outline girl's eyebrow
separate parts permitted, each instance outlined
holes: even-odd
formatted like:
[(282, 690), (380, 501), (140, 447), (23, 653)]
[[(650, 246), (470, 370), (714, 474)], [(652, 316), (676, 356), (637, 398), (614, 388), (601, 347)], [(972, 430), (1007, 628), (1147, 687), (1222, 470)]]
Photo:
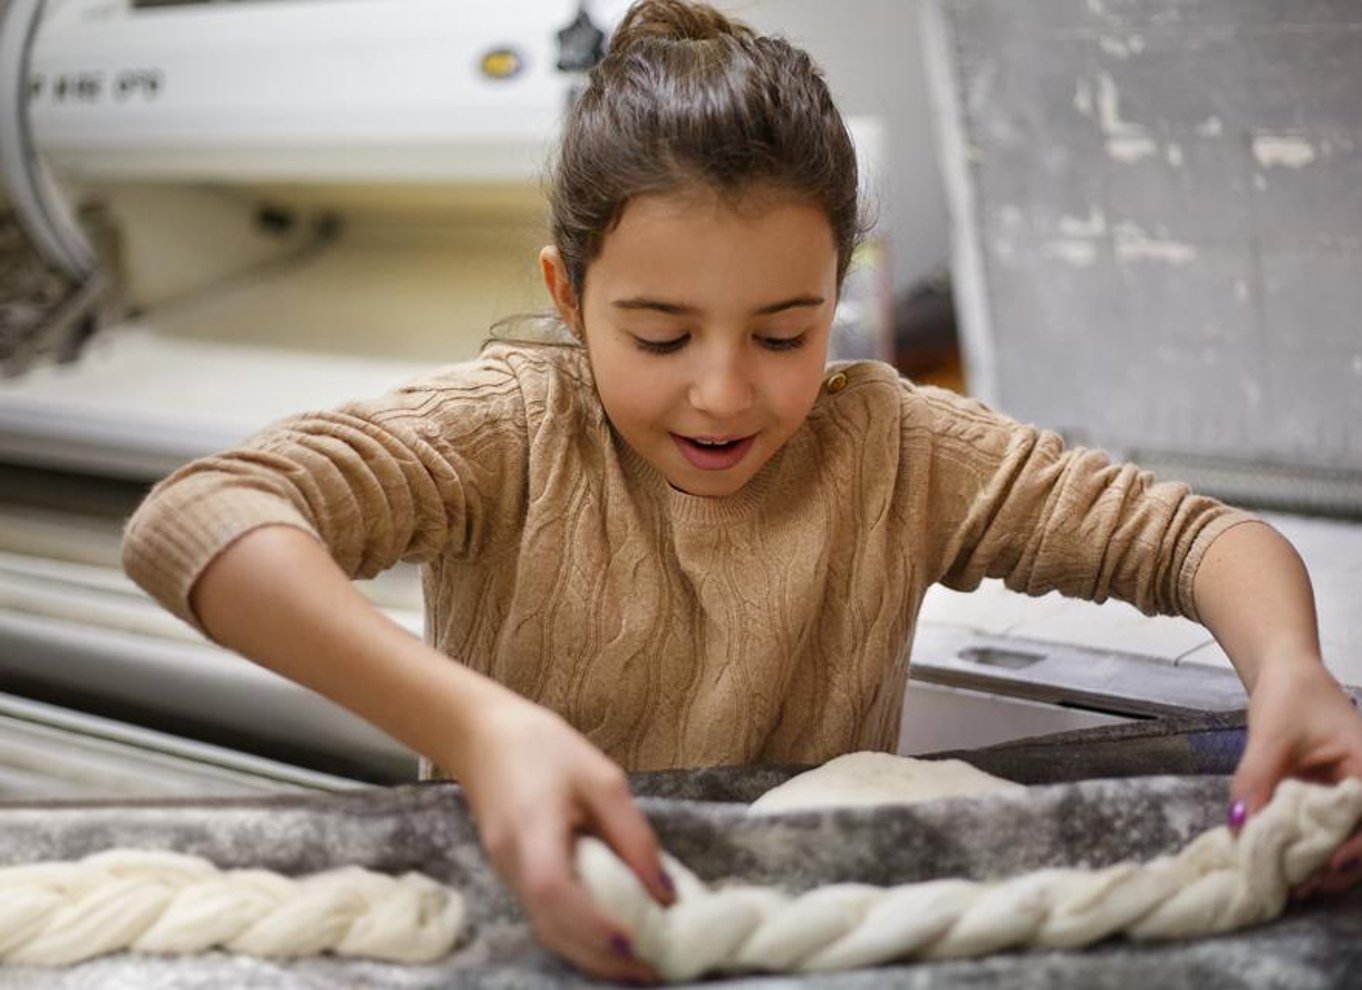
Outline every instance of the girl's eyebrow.
[[(612, 301), (611, 305), (617, 308), (628, 310), (651, 310), (669, 315), (692, 316), (698, 314), (698, 308), (690, 305), (645, 297), (632, 297)], [(815, 307), (822, 305), (826, 299), (820, 296), (803, 295), (757, 307), (752, 311), (753, 315), (770, 315), (794, 308)]]

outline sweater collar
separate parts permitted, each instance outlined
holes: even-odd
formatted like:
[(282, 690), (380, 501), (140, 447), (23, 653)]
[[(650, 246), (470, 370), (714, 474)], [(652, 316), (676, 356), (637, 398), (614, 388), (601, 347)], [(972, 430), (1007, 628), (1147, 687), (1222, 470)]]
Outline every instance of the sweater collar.
[(678, 524), (714, 524), (746, 519), (765, 502), (772, 488), (792, 439), (772, 456), (759, 472), (736, 493), (725, 497), (709, 497), (692, 495), (673, 488), (663, 475), (630, 446), (604, 417), (610, 440), (626, 479), (633, 485), (647, 492), (664, 507), (669, 519)]

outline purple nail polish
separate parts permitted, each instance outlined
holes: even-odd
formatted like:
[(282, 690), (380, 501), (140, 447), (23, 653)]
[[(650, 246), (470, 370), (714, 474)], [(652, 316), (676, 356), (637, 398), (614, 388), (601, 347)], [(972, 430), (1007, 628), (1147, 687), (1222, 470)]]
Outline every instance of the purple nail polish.
[(676, 891), (675, 885), (669, 874), (665, 870), (660, 873), (660, 881), (662, 886), (669, 895), (675, 895)]
[(1247, 810), (1246, 803), (1242, 800), (1237, 800), (1231, 805), (1228, 815), (1228, 821), (1229, 827), (1233, 830), (1238, 830), (1244, 825), (1247, 815)]
[(617, 955), (623, 958), (630, 959), (634, 958), (634, 950), (630, 939), (624, 935), (620, 934), (616, 934), (611, 937), (610, 944), (612, 951)]

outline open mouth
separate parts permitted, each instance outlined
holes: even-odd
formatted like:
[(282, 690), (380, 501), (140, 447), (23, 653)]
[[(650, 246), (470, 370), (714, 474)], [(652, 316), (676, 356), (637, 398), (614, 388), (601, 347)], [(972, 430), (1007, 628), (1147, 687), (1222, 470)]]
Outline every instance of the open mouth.
[(717, 437), (689, 437), (676, 434), (670, 434), (687, 461), (695, 467), (705, 470), (725, 470), (734, 466), (741, 461), (753, 444), (755, 436), (735, 438)]

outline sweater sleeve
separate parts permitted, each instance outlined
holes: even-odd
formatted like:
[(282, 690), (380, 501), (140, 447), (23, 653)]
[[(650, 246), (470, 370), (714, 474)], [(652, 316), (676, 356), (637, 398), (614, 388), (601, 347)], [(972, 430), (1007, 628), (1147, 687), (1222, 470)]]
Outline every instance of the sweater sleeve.
[(203, 571), (228, 545), (254, 529), (271, 524), (291, 525), (319, 539), (350, 578), (369, 578), (401, 560), (424, 562), (444, 553), (471, 559), (515, 538), (524, 515), (527, 470), (525, 405), (512, 369), (500, 360), (483, 359), (397, 390), (377, 400), (350, 403), (332, 411), (301, 414), (274, 425), (236, 449), (189, 463), (156, 485), (130, 520), (123, 541), (123, 564), (129, 576), (175, 615), (198, 627), (189, 604), (190, 591)]
[(1066, 595), (1101, 602), (1112, 596), (1130, 602), (1147, 614), (1177, 614), (1197, 620), (1192, 584), (1203, 554), (1223, 531), (1255, 517), (1190, 491), (1183, 483), (1161, 482), (1132, 464), (1114, 463), (1105, 452), (1078, 447), (1066, 448), (1057, 433), (1013, 421), (978, 402), (938, 389), (906, 386), (903, 431), (907, 465), (924, 466), (929, 478), (927, 517), (932, 519), (937, 580), (957, 590), (973, 590), (984, 577), (1001, 578), (1009, 589), (1035, 596), (1055, 589)]

